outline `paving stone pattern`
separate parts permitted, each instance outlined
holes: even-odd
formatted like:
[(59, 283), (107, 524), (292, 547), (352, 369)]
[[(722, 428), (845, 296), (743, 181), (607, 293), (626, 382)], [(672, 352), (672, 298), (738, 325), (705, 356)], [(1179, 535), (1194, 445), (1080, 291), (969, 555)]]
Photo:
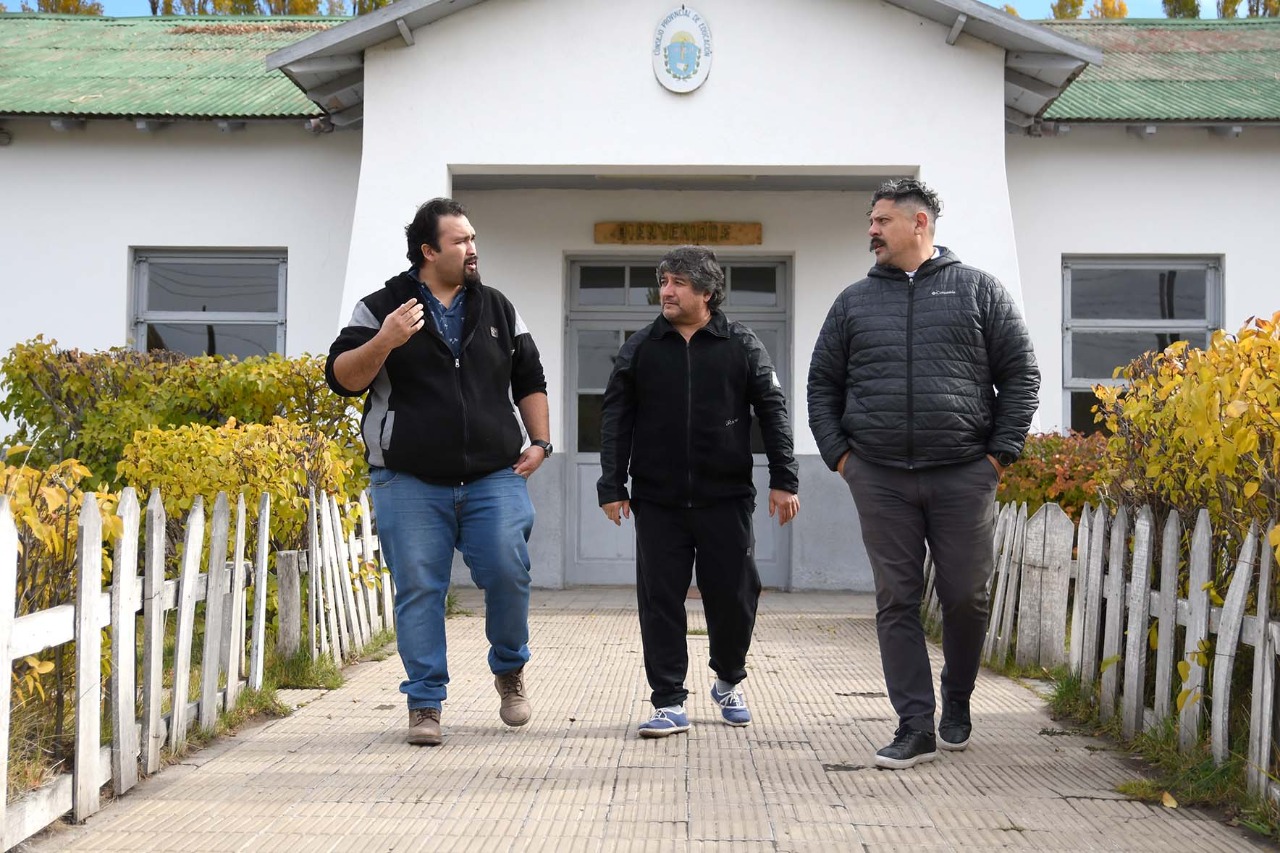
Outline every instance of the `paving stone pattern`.
[(403, 740), (407, 714), (398, 686), (404, 674), (397, 656), (351, 668), (344, 688), (326, 692), (289, 691), (283, 698), (301, 706), (293, 715), (225, 740), (158, 774), (81, 826), (59, 828), (23, 846), (30, 851), (469, 851), (897, 851), (1023, 850), (1228, 851), (1275, 848), (1202, 812), (1128, 801), (1113, 788), (1140, 771), (1132, 760), (1095, 739), (1066, 731), (1046, 715), (1043, 700), (1027, 687), (984, 671), (973, 700), (974, 736), (970, 749), (903, 772), (871, 767), (873, 751), (892, 737), (894, 719), (883, 685), (870, 596), (765, 593), (744, 687), (755, 722), (745, 729), (723, 725), (708, 695), (707, 639), (700, 601), (690, 600), (690, 733), (641, 741), (634, 730), (650, 713), (632, 590), (535, 591), (531, 618), (533, 659), (526, 673), (535, 716), (527, 727), (508, 730), (498, 719), (498, 698), (486, 665), (482, 598), (473, 590), (460, 595), (470, 614), (452, 619), (447, 627), (452, 680), (443, 714), (444, 746), (415, 748)]

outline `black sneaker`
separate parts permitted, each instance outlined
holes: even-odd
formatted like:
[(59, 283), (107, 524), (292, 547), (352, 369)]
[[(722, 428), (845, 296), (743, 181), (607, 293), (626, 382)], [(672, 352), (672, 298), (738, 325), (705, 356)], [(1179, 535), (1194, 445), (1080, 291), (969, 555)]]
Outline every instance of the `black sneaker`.
[(943, 750), (958, 751), (965, 750), (970, 741), (972, 729), (969, 705), (969, 700), (947, 700), (938, 727), (939, 745)]
[(896, 731), (894, 741), (876, 753), (875, 762), (876, 766), (891, 769), (907, 769), (917, 764), (931, 761), (936, 758), (936, 741), (934, 732), (915, 730), (903, 725)]

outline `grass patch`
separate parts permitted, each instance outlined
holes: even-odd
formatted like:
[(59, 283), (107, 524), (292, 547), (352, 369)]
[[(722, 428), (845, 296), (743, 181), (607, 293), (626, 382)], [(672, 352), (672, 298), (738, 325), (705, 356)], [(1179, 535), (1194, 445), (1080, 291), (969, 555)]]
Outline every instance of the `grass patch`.
[(705, 628), (699, 628), (695, 627), (693, 628), (688, 628), (686, 632), (688, 636), (704, 636), (708, 635), (708, 630)]
[(1089, 733), (1116, 741), (1150, 764), (1150, 773), (1116, 785), (1116, 791), (1133, 799), (1147, 802), (1212, 808), (1222, 810), (1229, 822), (1246, 827), (1273, 840), (1280, 839), (1280, 810), (1268, 801), (1251, 795), (1247, 789), (1245, 757), (1232, 753), (1221, 765), (1215, 764), (1207, 744), (1201, 743), (1187, 753), (1179, 751), (1177, 720), (1175, 715), (1126, 743), (1121, 736), (1119, 713), (1104, 724), (1099, 717), (1095, 689), (1084, 687), (1079, 678), (1063, 667), (1053, 670), (1053, 688), (1047, 700), (1054, 719), (1069, 719)]

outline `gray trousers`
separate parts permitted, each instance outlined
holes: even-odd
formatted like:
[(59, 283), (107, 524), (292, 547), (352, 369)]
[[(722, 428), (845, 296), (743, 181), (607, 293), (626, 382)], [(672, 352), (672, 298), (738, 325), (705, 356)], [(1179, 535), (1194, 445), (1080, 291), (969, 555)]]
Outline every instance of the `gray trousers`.
[(976, 682), (989, 612), (988, 582), (993, 570), (994, 501), (999, 475), (989, 459), (914, 471), (873, 464), (850, 453), (843, 472), (856, 504), (876, 587), (878, 637), (887, 691), (902, 726), (933, 732), (935, 704), (931, 670), (920, 614), (924, 586), (923, 569), (927, 543), (935, 563), (935, 585), (942, 610), (944, 666), (941, 675), (942, 700), (968, 699)]

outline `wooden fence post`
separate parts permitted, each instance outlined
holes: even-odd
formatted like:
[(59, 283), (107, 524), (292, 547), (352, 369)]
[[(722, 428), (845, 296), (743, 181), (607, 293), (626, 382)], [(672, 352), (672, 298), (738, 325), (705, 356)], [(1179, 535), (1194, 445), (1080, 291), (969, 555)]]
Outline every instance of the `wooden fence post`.
[[(13, 624), (16, 616), (16, 596), (18, 545), (17, 529), (10, 508), (8, 497), (0, 493), (0, 648), (10, 649)], [(6, 689), (0, 690), (0, 730), (5, 734), (0, 740), (0, 777), (7, 779), (9, 751), (9, 731), (11, 719), (11, 691), (6, 684)], [(3, 834), (7, 818), (6, 797), (0, 797), (0, 834)], [(8, 659), (8, 664), (11, 670), (12, 659)]]
[(1150, 584), (1152, 561), (1152, 543), (1154, 539), (1154, 522), (1150, 508), (1145, 506), (1139, 512), (1134, 529), (1132, 575), (1128, 600), (1129, 614), (1125, 643), (1124, 688), (1122, 696), (1122, 733), (1127, 740), (1144, 730), (1146, 658), (1150, 617)]
[(324, 615), (330, 638), (330, 655), (335, 662), (341, 662), (350, 648), (350, 637), (346, 632), (345, 621), (340, 614), (343, 598), (337, 585), (336, 554), (331, 514), (328, 508), (328, 494), (323, 492), (318, 496), (319, 504), (320, 535), (322, 570), (324, 577), (322, 600), (324, 607)]
[(1048, 572), (1042, 588), (1042, 619), (1046, 620), (1041, 634), (1039, 664), (1050, 666), (1059, 666), (1067, 662), (1067, 639), (1068, 605), (1072, 575), (1072, 552), (1075, 535), (1075, 524), (1057, 504), (1048, 504), (1043, 564)]
[(203, 496), (196, 496), (188, 515), (177, 597), (177, 619), (172, 684), (169, 742), (171, 751), (178, 752), (185, 746), (188, 721), (187, 712), (194, 625), (196, 590), (205, 522)]
[(1199, 743), (1204, 694), (1204, 668), (1197, 658), (1201, 643), (1207, 638), (1209, 621), (1209, 598), (1205, 586), (1210, 580), (1210, 554), (1212, 534), (1208, 511), (1202, 508), (1198, 513), (1192, 541), (1189, 575), (1189, 600), (1190, 614), (1186, 630), (1183, 658), (1189, 665), (1189, 673), (1181, 688), (1185, 693), (1179, 719), (1179, 747), (1182, 752), (1188, 752)]
[(281, 551), (276, 553), (276, 569), (278, 596), (278, 632), (276, 645), (279, 656), (283, 659), (288, 659), (298, 652), (301, 635), (301, 598), (299, 564), (299, 551)]
[(1112, 526), (1110, 544), (1109, 571), (1105, 578), (1106, 598), (1100, 700), (1100, 717), (1104, 722), (1110, 720), (1116, 712), (1118, 688), (1124, 664), (1121, 652), (1125, 610), (1125, 572), (1128, 540), (1128, 515), (1124, 506), (1118, 506)]
[(1024, 527), (1025, 542), (1023, 548), (1022, 575), (1018, 605), (1017, 625), (1018, 635), (1015, 652), (1015, 663), (1020, 667), (1038, 664), (1041, 659), (1048, 615), (1046, 607), (1050, 581), (1047, 575), (1047, 564), (1044, 558), (1046, 527), (1051, 504), (1044, 504), (1027, 521)]
[(110, 698), (112, 726), (111, 757), (113, 788), (116, 795), (123, 794), (136, 784), (138, 777), (138, 751), (136, 721), (136, 626), (139, 508), (135, 490), (127, 486), (121, 493), (116, 513), (122, 520), (122, 531), (113, 549), (113, 574), (111, 608), (112, 640), (112, 665)]
[(266, 625), (266, 606), (268, 591), (267, 566), (270, 536), (270, 497), (266, 492), (260, 496), (256, 545), (254, 592), (254, 613), (252, 625), (252, 648), (249, 679), (249, 688), (256, 690), (262, 689), (264, 680)]
[(343, 532), (342, 516), (335, 496), (329, 496), (330, 511), (333, 517), (333, 529), (337, 578), (345, 615), (351, 640), (350, 650), (359, 653), (367, 641), (367, 631), (357, 606), (352, 584), (350, 556), (348, 552), (347, 539)]
[(982, 661), (992, 662), (997, 638), (1000, 628), (1000, 620), (1009, 571), (1009, 564), (1012, 553), (1016, 522), (1014, 505), (1006, 505), (1001, 509), (997, 522), (997, 531), (1002, 533), (997, 540), (993, 575), (989, 587), (993, 590), (990, 597), (988, 630), (983, 646)]
[(1222, 608), (1214, 655), (1211, 722), (1211, 750), (1215, 763), (1220, 765), (1226, 760), (1228, 752), (1228, 719), (1233, 671), (1242, 626), (1247, 595), (1253, 579), (1253, 565), (1257, 548), (1257, 524), (1251, 524), (1234, 571)]
[[(1272, 568), (1277, 558), (1269, 545), (1262, 549), (1258, 583), (1256, 621), (1258, 637), (1254, 652), (1250, 724), (1247, 753), (1247, 782), (1250, 793), (1260, 795), (1266, 791), (1271, 776), (1272, 740), (1272, 726), (1275, 704), (1275, 649), (1271, 641), (1269, 626)], [(1268, 530), (1277, 523), (1273, 518)]]
[(1076, 556), (1073, 562), (1075, 582), (1070, 625), (1070, 646), (1068, 656), (1068, 665), (1071, 672), (1083, 680), (1084, 618), (1087, 589), (1086, 570), (1092, 536), (1091, 532), (1093, 512), (1089, 504), (1085, 503), (1083, 507), (1076, 537)]
[(226, 615), (224, 588), (226, 584), (227, 543), (230, 523), (228, 498), (225, 492), (219, 492), (215, 501), (210, 538), (206, 583), (204, 641), (201, 675), (202, 679), (199, 718), (199, 727), (210, 731), (215, 727), (219, 710), (218, 691), (220, 671), (222, 627)]
[(1025, 530), (1027, 518), (1026, 503), (1017, 506), (1011, 553), (1007, 565), (1007, 583), (1002, 610), (999, 615), (1001, 626), (994, 650), (997, 664), (1003, 666), (1008, 659), (1010, 647), (1015, 633), (1015, 618), (1018, 606), (1025, 544)]
[(230, 612), (224, 619), (225, 629), (223, 633), (224, 643), (221, 666), (226, 675), (225, 707), (229, 710), (235, 708), (241, 685), (240, 676), (244, 669), (245, 645), (245, 577), (246, 573), (244, 553), (246, 542), (246, 510), (243, 494), (239, 494), (237, 502), (235, 535), (231, 563), (232, 568), (229, 596)]
[(1177, 628), (1178, 576), (1182, 531), (1181, 520), (1177, 512), (1169, 512), (1163, 531), (1160, 576), (1160, 590), (1157, 613), (1157, 641), (1154, 696), (1154, 718), (1161, 722), (1170, 716), (1172, 693), (1172, 678), (1175, 670), (1174, 653)]
[(1103, 581), (1105, 569), (1105, 545), (1108, 526), (1110, 520), (1107, 507), (1100, 503), (1096, 510), (1091, 524), (1088, 563), (1083, 567), (1085, 602), (1082, 618), (1083, 628), (1081, 660), (1081, 682), (1083, 686), (1092, 687), (1098, 675), (1098, 649), (1101, 614)]
[(102, 540), (101, 519), (95, 494), (89, 492), (85, 497), (79, 514), (77, 551), (77, 587), (74, 638), (76, 653), (75, 749), (73, 791), (73, 818), (78, 824), (100, 809), (99, 789), (101, 721), (101, 639), (97, 609), (102, 590)]
[(308, 634), (312, 661), (317, 659), (318, 655), (327, 652), (324, 617), (320, 602), (321, 589), (320, 570), (321, 561), (318, 522), (315, 490), (310, 488), (308, 506), (308, 544), (307, 563), (308, 573)]
[(143, 738), (141, 746), (143, 770), (149, 775), (159, 771), (163, 739), (161, 706), (162, 695), (164, 637), (164, 613), (163, 600), (166, 540), (166, 515), (158, 489), (153, 489), (148, 502), (145, 529), (144, 585), (143, 592), (144, 633), (143, 642)]
[(373, 545), (372, 524), (372, 515), (367, 491), (361, 491), (358, 501), (362, 550), (362, 575), (366, 574), (376, 582), (365, 585), (367, 604), (371, 620), (371, 631), (380, 632), (387, 627), (378, 605), (378, 588), (381, 580), (377, 571), (378, 565)]

